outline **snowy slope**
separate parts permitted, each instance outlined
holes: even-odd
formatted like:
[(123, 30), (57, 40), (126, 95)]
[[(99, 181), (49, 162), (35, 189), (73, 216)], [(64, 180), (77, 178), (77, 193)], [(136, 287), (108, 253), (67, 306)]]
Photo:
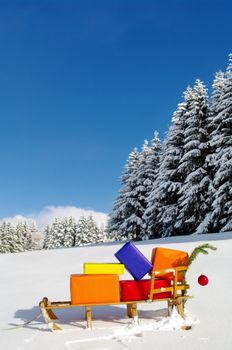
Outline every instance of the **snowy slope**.
[[(71, 273), (82, 273), (82, 262), (117, 262), (113, 255), (123, 244), (107, 244), (99, 246), (94, 246), (12, 254), (0, 255), (0, 274), (1, 278), (0, 297), (1, 302), (0, 313), (0, 350), (18, 350), (65, 349), (70, 350), (93, 349), (97, 350), (142, 349), (187, 349), (215, 349), (232, 350), (232, 300), (229, 296), (232, 288), (232, 233), (221, 233), (212, 235), (204, 235), (162, 239), (135, 243), (149, 259), (153, 246), (161, 246), (176, 249), (186, 250), (190, 253), (195, 247), (205, 242), (209, 242), (218, 248), (216, 252), (210, 252), (208, 256), (202, 255), (194, 262), (187, 276), (194, 299), (188, 301), (186, 305), (193, 327), (190, 331), (170, 330), (177, 325), (174, 317), (170, 320), (159, 316), (166, 317), (165, 304), (161, 303), (139, 305), (139, 325), (132, 327), (123, 307), (98, 307), (93, 310), (93, 330), (85, 330), (84, 310), (79, 308), (59, 311), (60, 321), (63, 331), (52, 333), (41, 317), (25, 328), (17, 328), (9, 330), (1, 330), (24, 322), (33, 318), (39, 313), (38, 303), (44, 295), (53, 301), (60, 300), (69, 300), (69, 277)], [(200, 287), (197, 283), (197, 278), (202, 273), (209, 277), (209, 284), (205, 287)], [(123, 279), (129, 278), (129, 274), (124, 274)], [(164, 331), (159, 329), (169, 329)]]

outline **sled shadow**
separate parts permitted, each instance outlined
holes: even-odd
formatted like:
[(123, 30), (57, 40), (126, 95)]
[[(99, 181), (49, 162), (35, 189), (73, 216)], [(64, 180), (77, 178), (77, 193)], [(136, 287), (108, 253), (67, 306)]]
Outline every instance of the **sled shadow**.
[[(92, 321), (94, 327), (94, 322), (109, 323), (125, 325), (132, 319), (127, 316), (127, 309), (126, 305), (124, 306), (96, 306), (91, 308), (92, 314)], [(86, 329), (85, 312), (85, 307), (76, 307), (78, 308), (55, 310), (55, 314), (59, 317), (59, 324), (64, 323), (62, 324), (72, 323), (79, 324), (83, 323), (81, 327)], [(142, 319), (153, 320), (159, 319), (161, 317), (168, 317), (168, 309), (166, 308), (158, 309), (154, 309), (154, 303), (149, 310), (141, 310), (138, 304), (138, 317)]]
[(155, 320), (160, 318), (161, 317), (167, 317), (168, 315), (168, 309), (166, 308), (162, 308), (164, 309), (152, 310), (140, 310), (139, 313), (139, 318), (147, 319), (151, 319)]
[[(51, 332), (51, 330), (48, 326), (43, 317), (40, 311), (40, 307), (35, 306), (30, 309), (20, 309), (15, 312), (14, 317), (20, 320), (20, 322), (16, 324), (17, 323), (9, 323), (10, 326), (15, 327), (24, 328), (43, 331)], [(57, 320), (53, 320), (58, 324), (62, 326), (63, 325), (68, 325), (77, 327), (82, 329), (86, 329), (85, 312), (84, 308), (77, 308), (80, 310), (75, 309), (71, 309), (67, 310), (64, 309), (60, 310), (53, 310), (56, 316), (57, 316)], [(32, 323), (26, 324), (28, 322), (32, 320)]]
[[(44, 321), (42, 316), (40, 313), (40, 308), (37, 306), (32, 307), (34, 308), (28, 309), (20, 309), (15, 312), (14, 317), (20, 320), (20, 323), (10, 323), (9, 325), (13, 327), (26, 328), (35, 329), (39, 330), (48, 331), (48, 329), (43, 329)], [(28, 324), (24, 324), (32, 320), (34, 320), (30, 323)]]
[[(126, 307), (106, 306), (92, 306), (91, 309), (93, 326), (95, 321), (108, 322), (123, 324), (125, 323), (125, 319), (127, 319), (127, 312)], [(76, 308), (66, 309), (54, 310), (55, 314), (59, 319), (59, 325), (62, 321), (63, 324), (74, 323), (82, 328), (86, 328), (85, 313), (85, 307), (78, 307)]]
[[(93, 326), (95, 321), (100, 321), (103, 325), (108, 323), (125, 325), (131, 320), (127, 315), (127, 311), (126, 307), (116, 306), (96, 306), (92, 308), (92, 314)], [(38, 318), (36, 318), (40, 313), (40, 308), (36, 306), (30, 309), (20, 309), (16, 311), (14, 317), (21, 321), (17, 324), (10, 323), (9, 325), (13, 327), (24, 327), (28, 329), (47, 331), (51, 331), (48, 327), (41, 314)], [(62, 309), (55, 309), (53, 310), (58, 319), (54, 321), (62, 327), (62, 325), (70, 326), (74, 327), (78, 329), (86, 329), (85, 312), (85, 307), (76, 307), (78, 308)], [(144, 319), (156, 319), (160, 317), (167, 317), (167, 308), (163, 309), (155, 310), (140, 310), (138, 307), (138, 312), (139, 318)], [(30, 324), (23, 326), (28, 321), (33, 320)]]

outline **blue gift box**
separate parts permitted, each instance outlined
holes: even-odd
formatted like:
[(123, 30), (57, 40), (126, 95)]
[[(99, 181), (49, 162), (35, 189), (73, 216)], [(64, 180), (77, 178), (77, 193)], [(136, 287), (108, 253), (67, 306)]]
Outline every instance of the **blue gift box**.
[(152, 270), (153, 266), (149, 260), (142, 254), (132, 242), (127, 242), (120, 250), (115, 253), (115, 257), (122, 263), (123, 263), (128, 271), (133, 276), (135, 280), (139, 280), (141, 279), (148, 273)]

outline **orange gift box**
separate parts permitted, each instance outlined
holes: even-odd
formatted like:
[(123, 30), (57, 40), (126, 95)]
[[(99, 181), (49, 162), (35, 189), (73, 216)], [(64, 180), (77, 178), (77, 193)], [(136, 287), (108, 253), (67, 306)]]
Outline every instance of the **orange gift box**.
[[(188, 264), (188, 253), (183, 251), (157, 247), (152, 250), (152, 256), (151, 260), (153, 265), (153, 271), (158, 271), (163, 269), (167, 269), (180, 266), (187, 266)], [(164, 274), (157, 274), (156, 277), (170, 279), (174, 278), (172, 273), (166, 273)], [(179, 272), (178, 281), (183, 281), (183, 276), (184, 278), (183, 272)]]
[(71, 303), (73, 305), (87, 304), (110, 303), (116, 303), (120, 302), (120, 296), (119, 279), (118, 275), (95, 274), (91, 275), (79, 274), (74, 274), (70, 276)]

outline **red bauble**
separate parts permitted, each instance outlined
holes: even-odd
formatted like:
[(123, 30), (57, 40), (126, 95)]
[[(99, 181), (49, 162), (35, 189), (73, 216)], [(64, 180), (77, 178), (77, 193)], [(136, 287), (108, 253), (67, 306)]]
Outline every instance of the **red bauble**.
[(208, 277), (204, 275), (200, 275), (198, 278), (198, 283), (202, 286), (204, 286), (208, 284)]

